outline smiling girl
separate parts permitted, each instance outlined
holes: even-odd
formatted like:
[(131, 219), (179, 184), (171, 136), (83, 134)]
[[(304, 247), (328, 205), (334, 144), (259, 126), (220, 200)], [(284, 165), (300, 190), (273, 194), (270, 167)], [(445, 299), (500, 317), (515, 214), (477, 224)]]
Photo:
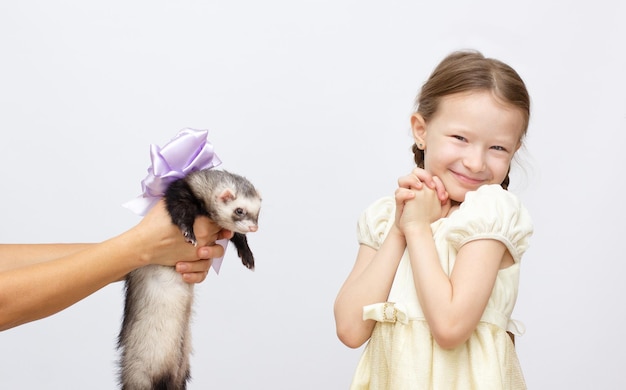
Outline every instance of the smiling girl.
[(520, 261), (533, 230), (528, 212), (514, 195), (507, 191), (511, 160), (522, 144), (529, 123), (530, 101), (524, 82), (510, 66), (474, 51), (453, 52), (439, 64), (421, 89), (411, 121), (414, 159), (417, 166), (411, 173), (399, 179), (395, 195), (379, 199), (364, 211), (358, 222), (359, 249), (354, 267), (338, 294), (335, 304), (335, 315), (338, 338), (347, 346), (356, 348), (368, 342), (357, 368), (351, 389), (526, 389), (510, 332), (520, 333), (511, 316), (517, 297)]

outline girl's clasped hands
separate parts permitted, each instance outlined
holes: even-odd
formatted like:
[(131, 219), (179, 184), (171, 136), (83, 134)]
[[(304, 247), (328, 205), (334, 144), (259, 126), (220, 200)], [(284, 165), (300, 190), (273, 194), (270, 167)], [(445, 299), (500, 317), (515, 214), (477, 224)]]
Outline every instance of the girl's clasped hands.
[(414, 168), (410, 174), (403, 176), (398, 179), (398, 187), (395, 192), (396, 210), (395, 221), (395, 225), (400, 231), (404, 233), (406, 229), (411, 227), (420, 228), (429, 228), (430, 224), (447, 215), (453, 206), (452, 202), (449, 198), (445, 188), (442, 182), (437, 176), (433, 176), (428, 172), (421, 168)]

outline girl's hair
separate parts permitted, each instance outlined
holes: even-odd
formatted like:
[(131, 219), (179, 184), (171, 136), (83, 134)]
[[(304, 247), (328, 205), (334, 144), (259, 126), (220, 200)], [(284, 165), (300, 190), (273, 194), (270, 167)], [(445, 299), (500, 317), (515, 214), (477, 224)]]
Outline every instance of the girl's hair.
[[(464, 92), (481, 90), (486, 91), (492, 91), (496, 97), (518, 108), (523, 116), (522, 138), (526, 135), (530, 114), (530, 98), (524, 82), (515, 70), (508, 65), (498, 60), (484, 57), (480, 52), (471, 50), (452, 52), (438, 65), (423, 86), (415, 102), (415, 111), (420, 114), (427, 123), (436, 113), (441, 99), (448, 95)], [(415, 143), (412, 147), (415, 162), (418, 167), (424, 168), (424, 151), (419, 149)], [(509, 177), (508, 173), (501, 185), (504, 189), (508, 189)]]

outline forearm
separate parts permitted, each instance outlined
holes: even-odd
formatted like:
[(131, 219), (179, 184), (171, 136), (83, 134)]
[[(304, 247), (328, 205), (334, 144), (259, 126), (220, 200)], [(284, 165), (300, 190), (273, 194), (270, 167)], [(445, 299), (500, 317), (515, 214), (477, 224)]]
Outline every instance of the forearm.
[(8, 245), (0, 246), (0, 330), (49, 316), (75, 303), (108, 284), (122, 279), (134, 269), (150, 264), (169, 266), (181, 265), (179, 272), (184, 273), (183, 280), (192, 283), (199, 283), (206, 277), (210, 263), (207, 259), (223, 256), (224, 249), (214, 242), (231, 234), (205, 217), (198, 218), (193, 225), (200, 247), (196, 248), (187, 242), (176, 225), (171, 223), (171, 218), (165, 207), (164, 201), (160, 201), (136, 226), (116, 237), (99, 244), (70, 244)]
[[(32, 261), (29, 265), (0, 272), (0, 331), (25, 323), (46, 317), (66, 308), (112, 282), (121, 279), (129, 272), (143, 264), (127, 233), (96, 245), (46, 245), (38, 247), (13, 247), (10, 252), (18, 256), (31, 254), (38, 261)], [(43, 253), (47, 253), (51, 258), (61, 256), (48, 261)]]
[[(430, 226), (425, 226), (417, 229), (406, 230), (408, 251), (410, 258), (417, 295), (425, 317), (435, 340), (442, 348), (453, 348), (465, 341), (476, 326), (485, 305), (476, 303), (484, 300), (486, 305), (486, 298), (475, 293), (469, 293), (465, 286), (447, 275), (442, 268)], [(475, 262), (473, 267), (478, 269), (479, 265)]]
[(0, 244), (0, 272), (6, 271), (31, 265), (56, 259), (73, 254), (88, 248), (95, 244), (85, 243), (66, 243), (61, 244)]
[(373, 320), (363, 320), (363, 307), (372, 303), (385, 302), (388, 298), (389, 293), (397, 268), (406, 246), (404, 238), (401, 234), (392, 232), (387, 237), (381, 246), (377, 251), (367, 247), (361, 249), (354, 269), (342, 287), (336, 299), (334, 309), (337, 331), (340, 340), (350, 347), (357, 347), (363, 344), (370, 336), (375, 324)]
[(423, 312), (427, 318), (439, 318), (448, 315), (452, 301), (452, 297), (453, 289), (449, 278), (444, 272), (440, 262), (430, 227), (430, 225), (426, 225), (404, 230), (407, 235), (407, 248), (411, 263), (416, 290)]

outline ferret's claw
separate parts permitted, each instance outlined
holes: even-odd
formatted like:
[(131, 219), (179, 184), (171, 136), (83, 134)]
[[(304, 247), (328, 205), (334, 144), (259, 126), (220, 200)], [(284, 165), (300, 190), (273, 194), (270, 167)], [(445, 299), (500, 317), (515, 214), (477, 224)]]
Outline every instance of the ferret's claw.
[(195, 237), (192, 232), (186, 231), (184, 231), (183, 234), (187, 242), (191, 243), (195, 248), (197, 245), (197, 241)]

